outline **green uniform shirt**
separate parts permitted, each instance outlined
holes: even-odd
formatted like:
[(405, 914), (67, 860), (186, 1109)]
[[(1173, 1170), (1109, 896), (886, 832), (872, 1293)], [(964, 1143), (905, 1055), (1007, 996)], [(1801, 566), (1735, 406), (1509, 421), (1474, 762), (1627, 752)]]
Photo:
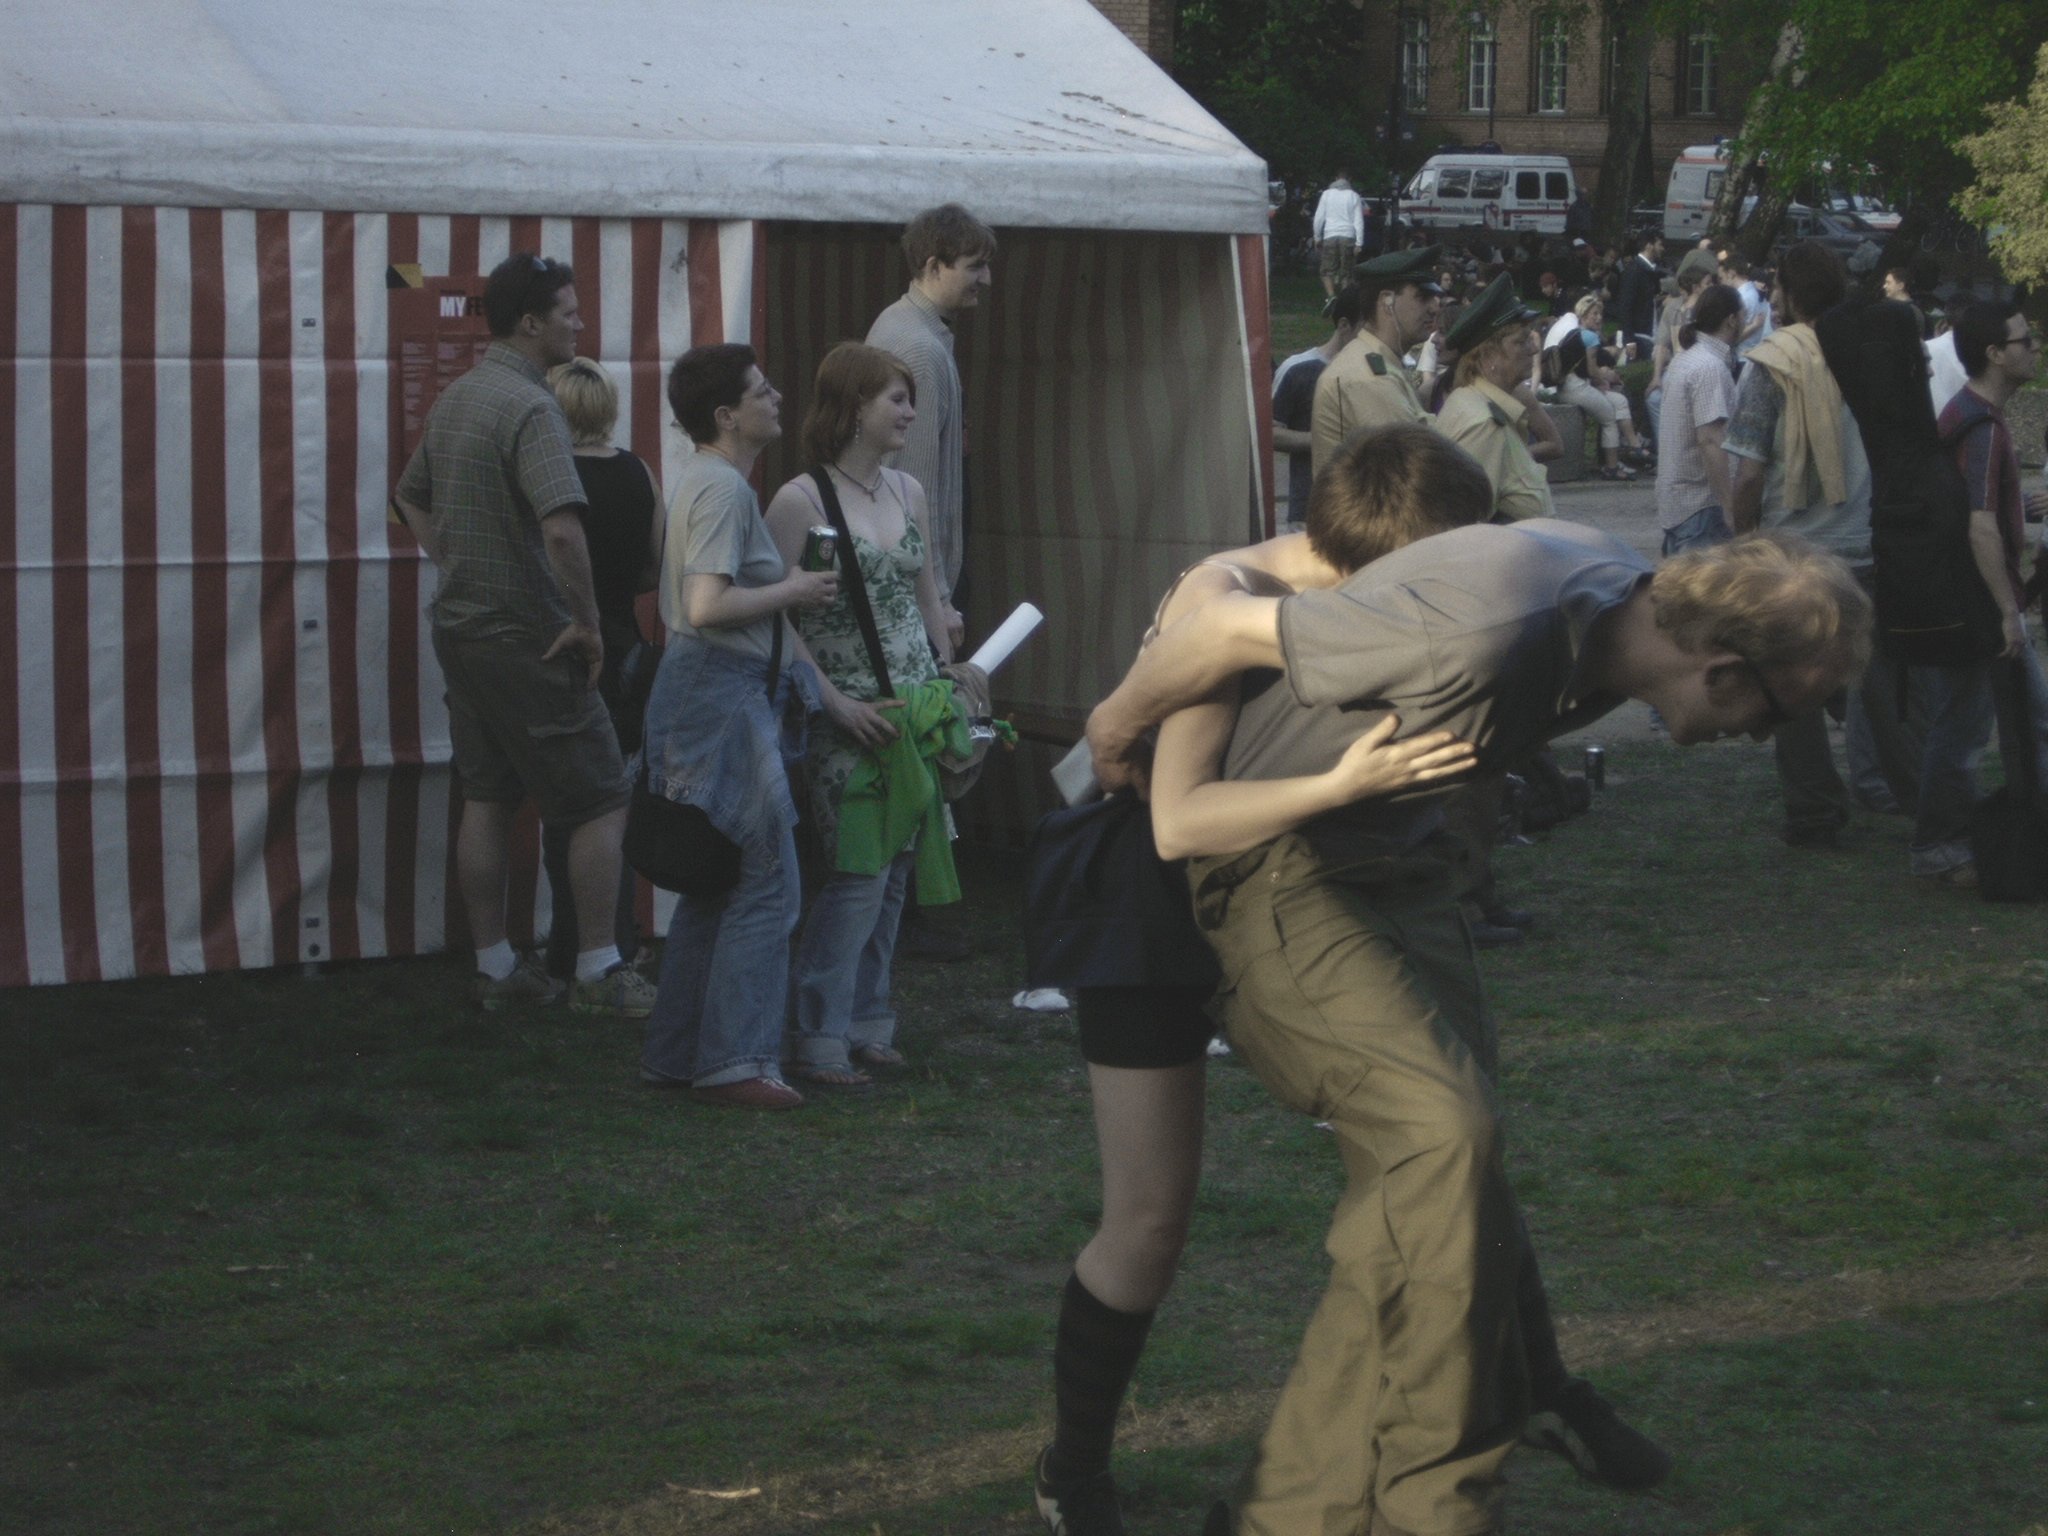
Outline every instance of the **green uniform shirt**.
[(1370, 330), (1361, 330), (1324, 370), (1317, 383), (1311, 420), (1311, 463), (1313, 473), (1319, 474), (1331, 455), (1353, 432), (1365, 427), (1428, 421), (1429, 417), (1411, 383), (1399, 355)]
[(1511, 521), (1555, 516), (1545, 472), (1534, 460), (1527, 446), (1528, 427), (1525, 404), (1482, 378), (1452, 391), (1436, 421), (1439, 429), (1480, 463), (1494, 489), (1496, 517)]

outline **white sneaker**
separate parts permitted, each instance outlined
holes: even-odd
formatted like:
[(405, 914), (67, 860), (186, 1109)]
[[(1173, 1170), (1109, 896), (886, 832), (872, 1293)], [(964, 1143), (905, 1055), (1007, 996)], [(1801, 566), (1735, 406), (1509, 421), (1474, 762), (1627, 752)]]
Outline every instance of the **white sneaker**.
[(620, 963), (594, 982), (575, 982), (570, 991), (569, 1007), (574, 1011), (643, 1020), (652, 1012), (657, 988), (628, 964)]

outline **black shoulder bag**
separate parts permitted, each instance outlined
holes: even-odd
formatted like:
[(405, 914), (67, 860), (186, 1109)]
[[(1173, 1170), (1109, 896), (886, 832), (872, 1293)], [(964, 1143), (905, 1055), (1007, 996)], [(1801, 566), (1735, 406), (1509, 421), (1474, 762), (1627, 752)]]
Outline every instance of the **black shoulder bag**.
[(836, 532), (836, 553), (843, 587), (849, 598), (879, 690), (878, 699), (890, 699), (896, 696), (883, 655), (878, 631), (853, 542), (840, 502), (827, 470), (821, 465), (809, 472), (819, 491), (820, 499), (829, 522)]

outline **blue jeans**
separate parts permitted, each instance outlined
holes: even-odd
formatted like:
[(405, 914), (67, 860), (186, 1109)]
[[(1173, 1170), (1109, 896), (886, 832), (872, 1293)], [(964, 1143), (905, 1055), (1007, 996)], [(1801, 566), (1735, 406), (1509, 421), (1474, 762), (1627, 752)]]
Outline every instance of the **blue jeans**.
[(814, 897), (804, 923), (794, 968), (795, 1020), (789, 1055), (800, 1066), (826, 1068), (847, 1066), (851, 1047), (891, 1045), (897, 1020), (890, 999), (893, 953), (915, 854), (906, 850), (875, 876), (832, 872)]
[(653, 1010), (648, 1019), (642, 1057), (643, 1070), (657, 1077), (705, 1088), (758, 1077), (779, 1077), (781, 1023), (787, 1010), (787, 948), (800, 912), (801, 889), (793, 834), (786, 826), (772, 822), (741, 844), (740, 878), (732, 890), (715, 899), (680, 896), (670, 925)]
[(1661, 554), (1667, 558), (1687, 549), (1712, 545), (1731, 540), (1734, 536), (1720, 505), (1707, 505), (1679, 524), (1664, 531)]
[(1938, 875), (1973, 861), (1968, 827), (1976, 796), (1976, 766), (1991, 729), (1994, 708), (1987, 665), (1913, 668), (1914, 683), (1927, 711), (1926, 735), (1921, 759), (1915, 825), (1910, 847), (1910, 868), (1915, 875)]

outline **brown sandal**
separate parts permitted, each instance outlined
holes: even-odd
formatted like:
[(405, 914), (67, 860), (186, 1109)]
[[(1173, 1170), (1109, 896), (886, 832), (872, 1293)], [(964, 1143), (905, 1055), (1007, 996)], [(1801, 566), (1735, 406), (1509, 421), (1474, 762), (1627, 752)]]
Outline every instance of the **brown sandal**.
[(848, 1053), (852, 1061), (857, 1067), (873, 1069), (899, 1069), (908, 1065), (907, 1060), (902, 1053), (887, 1045), (869, 1043), (852, 1047)]

